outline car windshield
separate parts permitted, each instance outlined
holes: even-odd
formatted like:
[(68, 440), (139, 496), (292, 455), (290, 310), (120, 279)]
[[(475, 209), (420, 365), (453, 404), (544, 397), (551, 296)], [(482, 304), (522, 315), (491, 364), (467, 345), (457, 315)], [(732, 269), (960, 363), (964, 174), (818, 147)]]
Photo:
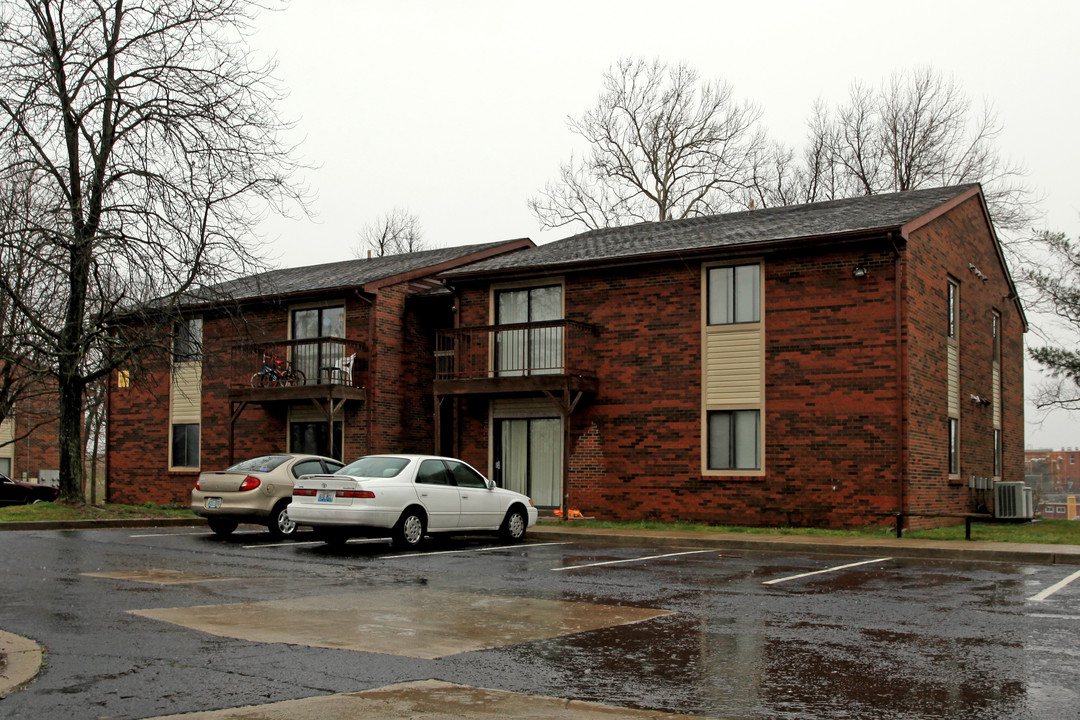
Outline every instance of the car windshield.
[(229, 468), (227, 471), (244, 472), (269, 472), (276, 468), (288, 460), (288, 456), (280, 455), (271, 455), (269, 456), (263, 456), (244, 461)]
[(409, 460), (405, 458), (374, 456), (361, 458), (338, 470), (334, 474), (357, 477), (378, 478), (388, 478), (397, 476), (408, 464)]

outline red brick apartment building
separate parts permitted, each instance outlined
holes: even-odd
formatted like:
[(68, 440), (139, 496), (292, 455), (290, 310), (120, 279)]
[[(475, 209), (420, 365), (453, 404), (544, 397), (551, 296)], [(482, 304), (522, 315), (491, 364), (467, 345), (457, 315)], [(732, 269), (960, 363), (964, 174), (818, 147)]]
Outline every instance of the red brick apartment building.
[(0, 472), (14, 479), (56, 485), (59, 477), (59, 447), (57, 435), (56, 396), (48, 392), (38, 396), (31, 396), (19, 402), (13, 414), (0, 423)]
[[(215, 289), (229, 302), (192, 302), (187, 319), (176, 328), (173, 358), (144, 359), (137, 370), (114, 372), (108, 397), (107, 477), (109, 502), (185, 503), (201, 469), (220, 469), (257, 454), (287, 451), (353, 459), (367, 453), (431, 450), (435, 330), (453, 326), (453, 298), (432, 275), (460, 264), (533, 245), (529, 240), (518, 240), (268, 272)], [(256, 375), (265, 365), (287, 360), (305, 376), (306, 382), (290, 386), (261, 386)]]
[[(885, 522), (880, 514), (965, 512), (991, 503), (990, 483), (996, 479), (1024, 479), (1022, 337), (1027, 325), (978, 185), (967, 185), (591, 231), (537, 248), (527, 242), (462, 252), (447, 268), (401, 256), (411, 267), (370, 295), (358, 264), (354, 284), (308, 282), (303, 293), (252, 294), (243, 318), (261, 342), (238, 341), (235, 319), (210, 320), (212, 308), (204, 309), (202, 377), (181, 397), (166, 382), (136, 393), (117, 388), (110, 402), (110, 484), (113, 499), (182, 499), (198, 471), (165, 459), (179, 452), (177, 425), (199, 425), (201, 468), (330, 435), (348, 457), (370, 451), (436, 450), (461, 457), (506, 487), (528, 493), (540, 507), (568, 507), (599, 518), (680, 520), (755, 525), (855, 526)], [(335, 302), (344, 306), (345, 330), (330, 360), (355, 353), (361, 372), (351, 384), (252, 391), (246, 385), (252, 362), (225, 373), (209, 358), (275, 342), (297, 353), (296, 313)]]

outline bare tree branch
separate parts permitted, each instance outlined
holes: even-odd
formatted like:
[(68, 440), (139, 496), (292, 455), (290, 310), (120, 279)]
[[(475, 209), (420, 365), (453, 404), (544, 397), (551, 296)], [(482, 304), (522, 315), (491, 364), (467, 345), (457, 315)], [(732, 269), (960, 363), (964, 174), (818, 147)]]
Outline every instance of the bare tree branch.
[[(11, 283), (0, 280), (0, 293), (9, 299), (28, 327), (26, 338), (55, 380), (60, 409), (62, 499), (78, 499), (84, 450), (80, 420), (86, 386), (131, 360), (151, 342), (164, 348), (185, 294), (260, 266), (251, 248), (255, 225), (267, 211), (304, 210), (304, 191), (291, 179), (299, 168), (281, 134), (288, 128), (273, 109), (280, 95), (271, 78), (272, 66), (254, 62), (243, 39), (259, 3), (253, 0), (99, 0), (93, 3), (28, 0), (0, 6), (0, 185), (26, 186), (31, 202), (11, 222), (4, 241), (35, 270), (31, 295), (20, 295)], [(120, 315), (145, 321), (144, 333), (117, 333)]]
[(359, 242), (353, 253), (355, 257), (360, 258), (373, 255), (377, 257), (415, 252), (427, 248), (427, 244), (424, 240), (419, 218), (402, 208), (394, 208), (362, 228), (358, 234)]
[(696, 72), (683, 64), (670, 66), (657, 60), (649, 62), (627, 58), (619, 61), (604, 75), (603, 90), (594, 108), (568, 121), (571, 131), (589, 142), (589, 153), (562, 165), (558, 182), (550, 183), (528, 204), (545, 228), (575, 224), (596, 228), (639, 221), (661, 220), (713, 213), (737, 206), (736, 196), (753, 184), (750, 160), (764, 151), (765, 137), (757, 128), (761, 112), (753, 105), (736, 103), (731, 87), (722, 81), (700, 82)]

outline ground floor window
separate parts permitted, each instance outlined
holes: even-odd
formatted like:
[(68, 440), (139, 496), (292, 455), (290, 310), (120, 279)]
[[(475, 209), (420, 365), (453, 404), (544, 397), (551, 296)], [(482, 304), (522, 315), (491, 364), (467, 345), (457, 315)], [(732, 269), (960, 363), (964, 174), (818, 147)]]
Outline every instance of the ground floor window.
[(300, 454), (313, 454), (343, 460), (343, 424), (340, 420), (333, 423), (333, 447), (331, 448), (328, 424), (324, 421), (300, 421), (290, 423), (289, 452)]
[(995, 429), (993, 432), (994, 458), (994, 464), (993, 473), (994, 477), (999, 478), (1002, 476), (1002, 433), (1000, 429)]
[(709, 411), (708, 416), (708, 469), (713, 470), (757, 470), (761, 469), (760, 456), (761, 452), (760, 410), (735, 410), (733, 411)]
[(11, 458), (0, 458), (0, 473), (11, 477)]
[(959, 463), (959, 420), (956, 418), (948, 418), (948, 471), (950, 475), (958, 476), (960, 472)]
[(495, 457), (496, 481), (502, 487), (528, 495), (538, 507), (560, 507), (562, 502), (562, 420), (557, 418), (496, 419)]
[(174, 424), (172, 428), (171, 459), (171, 467), (198, 468), (200, 463), (199, 453), (200, 443), (200, 424)]

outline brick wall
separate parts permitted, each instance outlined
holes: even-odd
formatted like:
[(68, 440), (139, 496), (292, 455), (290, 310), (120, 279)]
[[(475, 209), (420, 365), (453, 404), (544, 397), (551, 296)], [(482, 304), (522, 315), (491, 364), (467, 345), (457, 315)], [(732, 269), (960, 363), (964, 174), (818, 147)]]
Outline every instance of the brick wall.
[[(961, 392), (989, 396), (989, 340), (977, 343), (978, 334), (988, 335), (990, 308), (1002, 312), (1006, 479), (1022, 479), (1022, 342), (1020, 321), (995, 258), (989, 235), (975, 199), (912, 235), (910, 249), (902, 249), (901, 272), (909, 272), (902, 318), (918, 327), (905, 330), (903, 432), (898, 387), (896, 255), (887, 239), (773, 254), (764, 257), (766, 369), (764, 477), (714, 477), (701, 475), (702, 444), (700, 261), (664, 263), (570, 274), (565, 277), (566, 316), (601, 326), (593, 359), (601, 387), (596, 397), (583, 400), (570, 421), (570, 507), (607, 520), (649, 518), (754, 525), (855, 526), (886, 523), (879, 513), (894, 511), (898, 504), (901, 463), (905, 462), (905, 498), (909, 509), (938, 512), (970, 509), (973, 499), (965, 484), (949, 484), (946, 473), (943, 279), (950, 273), (963, 280)], [(487, 401), (474, 397), (460, 403), (457, 441), (461, 457), (491, 473)], [(964, 406), (962, 474), (989, 474), (992, 458), (989, 409)], [(463, 326), (490, 323), (487, 284), (461, 284)], [(986, 283), (972, 278), (969, 261), (993, 275)], [(865, 278), (852, 277), (856, 264), (868, 268)]]
[[(1023, 321), (1012, 299), (1004, 268), (995, 252), (978, 197), (972, 198), (913, 233), (909, 241), (906, 315), (908, 331), (906, 362), (912, 380), (907, 400), (908, 510), (923, 512), (970, 511), (975, 503), (992, 504), (991, 492), (973, 493), (968, 486), (970, 476), (989, 478), (993, 475), (993, 407), (972, 402), (971, 396), (992, 397), (992, 310), (1001, 313), (1003, 457), (1003, 480), (1021, 481), (1024, 477), (1023, 375)], [(950, 276), (959, 284), (960, 428), (960, 480), (948, 481), (945, 395), (946, 311), (946, 287)], [(913, 526), (931, 522), (915, 518)], [(987, 279), (981, 280), (971, 265)]]

